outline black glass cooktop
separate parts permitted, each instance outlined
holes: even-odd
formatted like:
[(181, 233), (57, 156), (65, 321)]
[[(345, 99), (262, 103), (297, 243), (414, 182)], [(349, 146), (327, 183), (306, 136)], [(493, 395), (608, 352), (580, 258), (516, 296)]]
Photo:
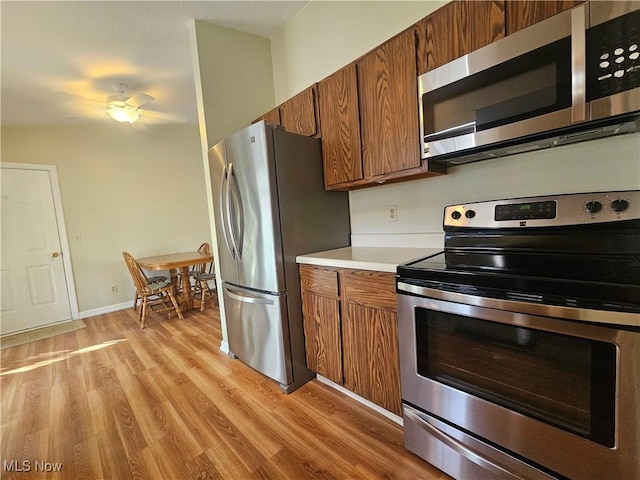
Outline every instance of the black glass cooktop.
[(461, 293), (498, 298), (514, 298), (554, 305), (622, 311), (640, 312), (640, 259), (633, 255), (594, 255), (496, 251), (463, 251), (447, 250), (438, 254), (399, 266), (397, 271), (400, 281), (412, 284)]
[(606, 255), (594, 256), (577, 254), (519, 253), (499, 252), (468, 252), (447, 251), (400, 267), (409, 271), (470, 272), (474, 273), (514, 275), (555, 279), (562, 279), (579, 282), (609, 282), (619, 284), (640, 284), (640, 262), (633, 255)]
[(521, 300), (546, 304), (620, 311), (640, 312), (640, 191), (626, 191), (560, 195), (468, 203), (444, 207), (444, 252), (397, 267), (398, 281), (431, 288), (479, 296)]

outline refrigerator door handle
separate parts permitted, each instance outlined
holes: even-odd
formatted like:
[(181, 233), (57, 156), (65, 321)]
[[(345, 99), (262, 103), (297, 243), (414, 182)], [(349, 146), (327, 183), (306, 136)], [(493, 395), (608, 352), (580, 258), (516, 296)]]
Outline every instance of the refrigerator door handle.
[(232, 248), (232, 252), (240, 258), (240, 253), (235, 238), (232, 220), (231, 199), (231, 184), (233, 172), (233, 164), (229, 162), (224, 191), (225, 201), (225, 213), (224, 218), (226, 222), (226, 226), (225, 230), (228, 230), (228, 233)]
[(235, 258), (236, 254), (232, 244), (226, 224), (227, 219), (226, 210), (229, 208), (225, 205), (228, 203), (228, 196), (225, 194), (228, 189), (227, 185), (228, 183), (227, 169), (226, 165), (223, 169), (221, 178), (220, 183), (221, 186), (219, 200), (220, 216), (221, 220), (222, 218), (221, 225), (223, 231), (223, 235), (225, 243), (233, 258)]
[(245, 303), (256, 304), (272, 305), (275, 303), (271, 299), (253, 295), (241, 294), (236, 291), (232, 291), (226, 284), (223, 288), (224, 288), (226, 294), (230, 297), (238, 301)]
[[(235, 174), (233, 163), (229, 163), (228, 188), (227, 187), (228, 203), (228, 210), (229, 218), (231, 218), (231, 209), (233, 205), (234, 218), (237, 222), (237, 231), (231, 228), (231, 235), (233, 243), (239, 259), (242, 259), (244, 231), (244, 220), (242, 199)], [(235, 201), (232, 203), (232, 187)], [(238, 235), (236, 238), (236, 232)]]

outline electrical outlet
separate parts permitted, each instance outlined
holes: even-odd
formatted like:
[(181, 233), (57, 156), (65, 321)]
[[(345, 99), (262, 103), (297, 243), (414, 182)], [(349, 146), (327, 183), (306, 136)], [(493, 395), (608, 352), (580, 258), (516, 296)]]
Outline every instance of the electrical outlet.
[(395, 205), (391, 205), (387, 206), (387, 211), (388, 221), (391, 222), (397, 222), (397, 206)]
[(115, 284), (110, 285), (110, 293), (112, 294), (116, 294), (118, 291), (118, 287), (117, 283)]

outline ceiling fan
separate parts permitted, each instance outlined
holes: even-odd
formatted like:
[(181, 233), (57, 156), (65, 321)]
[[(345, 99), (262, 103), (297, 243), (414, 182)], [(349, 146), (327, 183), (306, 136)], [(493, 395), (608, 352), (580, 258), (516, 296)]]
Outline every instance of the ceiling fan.
[(183, 118), (173, 115), (146, 109), (141, 109), (141, 107), (155, 100), (155, 98), (143, 92), (139, 92), (131, 96), (127, 95), (127, 86), (121, 83), (119, 83), (113, 87), (118, 88), (119, 94), (107, 97), (107, 112), (109, 116), (120, 123), (131, 124), (137, 121), (140, 115), (178, 122), (184, 122)]
[(121, 94), (107, 97), (107, 112), (110, 117), (121, 123), (131, 124), (137, 121), (142, 111), (140, 107), (154, 100), (155, 98), (142, 92), (140, 92), (128, 98), (123, 92)]
[[(113, 90), (120, 93), (106, 97), (106, 102), (103, 102), (71, 94), (74, 97), (100, 105), (110, 117), (120, 123), (129, 125), (133, 124), (142, 116), (155, 118), (177, 122), (183, 122), (186, 120), (179, 116), (147, 109), (141, 107), (155, 100), (155, 98), (143, 92), (138, 92), (132, 95), (128, 94), (127, 86), (122, 83), (117, 83), (112, 86)], [(137, 128), (142, 128), (138, 124)]]

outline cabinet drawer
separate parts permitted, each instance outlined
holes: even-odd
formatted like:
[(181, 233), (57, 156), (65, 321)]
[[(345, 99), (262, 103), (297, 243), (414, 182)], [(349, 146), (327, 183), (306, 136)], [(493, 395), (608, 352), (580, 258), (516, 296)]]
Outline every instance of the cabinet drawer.
[(302, 292), (311, 292), (332, 298), (339, 299), (338, 288), (338, 274), (336, 270), (327, 268), (313, 266), (305, 264), (300, 264), (300, 279)]
[(359, 270), (345, 270), (341, 272), (342, 295), (342, 299), (350, 302), (354, 302), (362, 305), (397, 312), (397, 300), (395, 290), (395, 274), (391, 273)]

